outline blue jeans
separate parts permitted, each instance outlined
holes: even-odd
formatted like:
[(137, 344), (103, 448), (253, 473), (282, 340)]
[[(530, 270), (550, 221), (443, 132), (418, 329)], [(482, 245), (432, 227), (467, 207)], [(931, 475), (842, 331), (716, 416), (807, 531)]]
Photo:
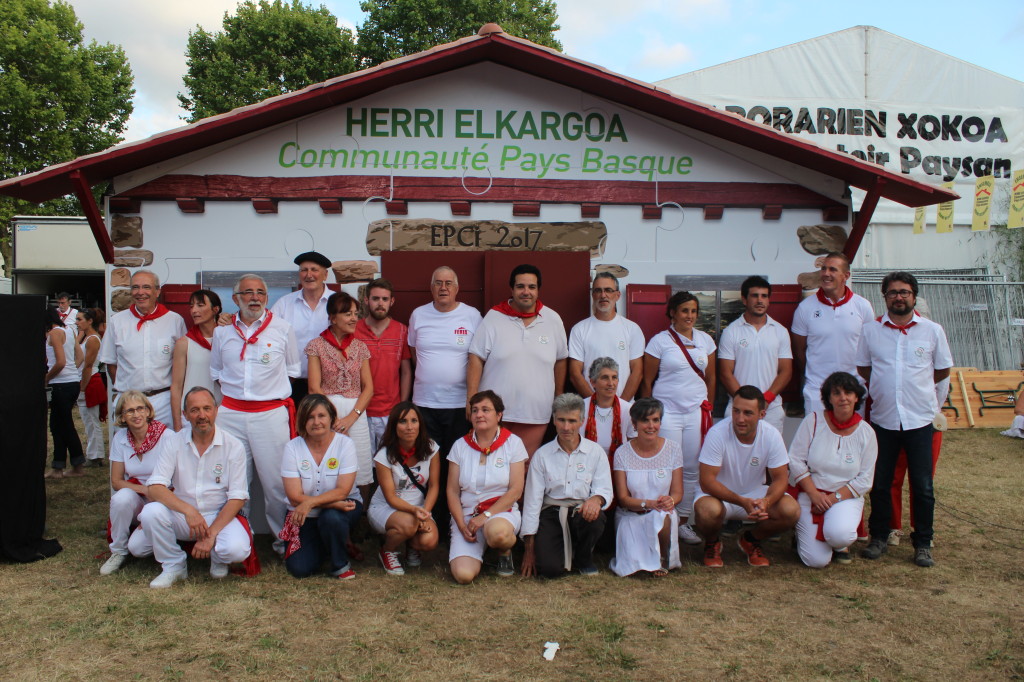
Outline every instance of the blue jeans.
[(915, 526), (911, 536), (914, 548), (930, 547), (933, 536), (934, 499), (932, 461), (933, 426), (929, 424), (920, 428), (908, 430), (889, 430), (873, 425), (877, 437), (878, 451), (871, 495), (871, 513), (869, 519), (869, 530), (872, 538), (885, 540), (888, 536), (893, 512), (891, 490), (894, 473), (901, 448), (906, 452), (909, 482), (912, 493), (912, 504)]
[(300, 538), (301, 548), (285, 559), (285, 567), (292, 576), (299, 578), (308, 577), (319, 569), (326, 554), (330, 562), (330, 575), (338, 575), (349, 567), (349, 558), (346, 546), (349, 540), (350, 529), (358, 520), (362, 513), (363, 503), (356, 501), (356, 508), (350, 511), (343, 511), (332, 508), (321, 509), (318, 517), (306, 518), (300, 529)]
[(72, 467), (83, 464), (85, 460), (82, 444), (74, 424), (72, 411), (77, 402), (80, 391), (80, 385), (77, 381), (51, 384), (50, 420), (49, 425), (53, 443), (53, 455), (52, 468), (56, 470), (64, 469), (69, 452)]

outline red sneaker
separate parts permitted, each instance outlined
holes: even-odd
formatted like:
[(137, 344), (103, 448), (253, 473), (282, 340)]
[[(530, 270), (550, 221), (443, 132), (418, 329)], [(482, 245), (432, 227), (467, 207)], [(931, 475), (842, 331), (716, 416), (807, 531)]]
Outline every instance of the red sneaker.
[(354, 571), (350, 569), (348, 569), (343, 572), (337, 575), (337, 579), (342, 580), (349, 580), (353, 579), (357, 576)]
[(737, 542), (740, 549), (746, 554), (748, 564), (757, 567), (766, 567), (770, 565), (768, 558), (764, 554), (760, 542), (755, 539), (752, 543), (745, 538), (746, 532), (739, 534)]
[(708, 567), (723, 567), (724, 563), (721, 557), (722, 546), (722, 542), (720, 541), (714, 543), (705, 543), (704, 561), (704, 565)]

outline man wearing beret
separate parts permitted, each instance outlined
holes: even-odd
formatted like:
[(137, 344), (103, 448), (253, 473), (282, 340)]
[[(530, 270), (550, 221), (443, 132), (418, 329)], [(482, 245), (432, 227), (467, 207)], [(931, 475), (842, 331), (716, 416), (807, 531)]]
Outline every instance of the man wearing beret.
[(327, 288), (326, 284), (331, 261), (319, 252), (311, 251), (300, 254), (294, 259), (294, 263), (299, 266), (299, 280), (300, 288), (296, 291), (281, 297), (272, 307), (272, 312), (290, 323), (294, 331), (301, 359), (301, 371), (299, 377), (292, 379), (292, 398), (296, 406), (308, 392), (308, 359), (304, 352), (306, 345), (328, 327), (327, 301), (331, 293)]

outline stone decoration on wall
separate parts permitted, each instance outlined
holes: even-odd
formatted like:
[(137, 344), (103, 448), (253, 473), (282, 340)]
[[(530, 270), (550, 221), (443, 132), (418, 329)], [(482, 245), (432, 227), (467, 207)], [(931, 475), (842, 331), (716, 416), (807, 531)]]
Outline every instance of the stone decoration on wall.
[(118, 214), (113, 214), (111, 221), (111, 240), (114, 247), (142, 247), (143, 243), (143, 235), (142, 228), (143, 220), (141, 216), (126, 216)]
[(444, 220), (425, 218), (410, 219), (384, 219), (371, 222), (368, 227), (366, 243), (368, 254), (378, 256), (385, 251), (487, 251), (498, 250), (521, 251), (590, 251), (592, 259), (600, 257), (600, 244), (607, 235), (606, 225), (600, 221), (534, 223), (518, 222), (514, 223), (495, 220)]
[(111, 295), (110, 308), (112, 312), (119, 312), (128, 308), (133, 303), (131, 293), (129, 289), (115, 289)]
[(154, 256), (152, 251), (143, 249), (123, 249), (115, 251), (114, 266), (140, 267), (147, 266), (153, 263)]
[(110, 273), (110, 287), (126, 287), (130, 286), (131, 273), (129, 268), (113, 268)]
[(375, 261), (365, 260), (334, 261), (331, 267), (338, 283), (344, 283), (367, 282), (373, 280), (376, 276), (378, 269), (378, 265)]
[(811, 290), (820, 288), (820, 271), (816, 271), (812, 272), (800, 273), (797, 278), (798, 284), (805, 290)]
[(847, 239), (847, 235), (844, 229), (837, 225), (820, 224), (809, 226), (800, 226), (797, 230), (797, 235), (804, 250), (813, 255), (822, 255), (832, 252), (841, 252), (845, 246)]
[(621, 279), (629, 276), (629, 270), (623, 266), (615, 264), (600, 264), (592, 266), (594, 273), (608, 272), (616, 277)]

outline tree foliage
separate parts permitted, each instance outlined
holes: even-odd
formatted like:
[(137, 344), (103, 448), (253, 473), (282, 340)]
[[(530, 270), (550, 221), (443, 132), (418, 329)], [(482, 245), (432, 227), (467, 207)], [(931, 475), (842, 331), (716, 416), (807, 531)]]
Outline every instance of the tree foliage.
[[(3, 0), (0, 4), (0, 177), (11, 177), (102, 150), (121, 141), (132, 109), (133, 77), (126, 56), (120, 46), (83, 41), (83, 27), (69, 4), (60, 0)], [(14, 214), (74, 214), (78, 212), (77, 201), (65, 197), (42, 205), (0, 197), (0, 247), (9, 271), (11, 254), (9, 220)]]
[(563, 48), (553, 33), (558, 30), (556, 4), (554, 0), (361, 0), (360, 8), (369, 15), (358, 29), (358, 49), (364, 68), (475, 34), (482, 25), (491, 22), (499, 23), (505, 32), (558, 50)]
[(187, 46), (187, 72), (183, 79), (187, 92), (177, 95), (182, 107), (190, 113), (190, 122), (302, 88), (356, 70), (358, 65), (352, 31), (338, 26), (337, 19), (325, 7), (313, 8), (295, 0), (291, 2), (261, 0), (257, 3), (247, 0), (238, 6), (235, 15), (225, 13), (222, 32), (209, 33), (200, 26), (190, 33)]

